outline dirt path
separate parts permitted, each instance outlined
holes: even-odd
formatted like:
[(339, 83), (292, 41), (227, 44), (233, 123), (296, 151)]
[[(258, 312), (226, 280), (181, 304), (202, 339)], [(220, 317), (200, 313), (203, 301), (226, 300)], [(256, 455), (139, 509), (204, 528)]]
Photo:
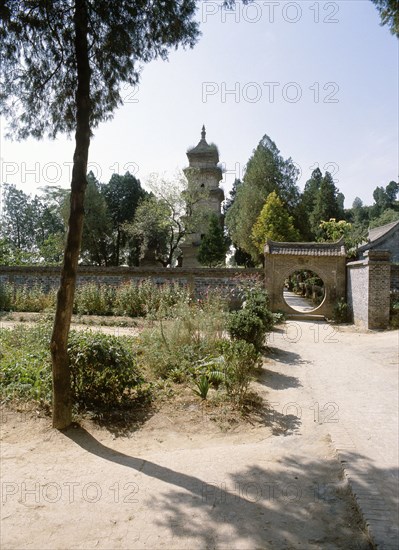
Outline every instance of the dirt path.
[[(312, 346), (310, 353), (304, 337), (294, 344), (293, 327), (288, 325), (274, 336), (272, 353), (257, 384), (259, 390), (269, 401), (260, 422), (251, 427), (239, 426), (228, 433), (221, 432), (204, 409), (201, 415), (191, 409), (157, 413), (130, 437), (115, 437), (107, 431), (86, 426), (61, 433), (52, 430), (48, 421), (9, 413), (3, 417), (1, 438), (2, 468), (2, 514), (1, 547), (5, 549), (36, 548), (105, 548), (149, 549), (172, 548), (284, 549), (295, 548), (340, 549), (370, 548), (361, 520), (330, 438), (324, 405), (334, 399), (322, 395), (313, 381), (314, 368), (324, 360), (326, 351)], [(300, 323), (302, 331), (309, 329), (309, 325)], [(373, 347), (373, 335), (366, 335)]]
[(373, 332), (357, 331), (352, 327), (342, 327), (337, 331), (326, 323), (298, 322), (290, 321), (282, 333), (275, 333), (275, 346), (284, 349), (293, 362), (296, 357), (307, 361), (305, 380), (306, 386), (313, 396), (315, 403), (312, 413), (318, 422), (322, 422), (331, 437), (357, 500), (375, 541), (382, 549), (399, 548), (398, 516), (399, 512), (399, 450), (398, 445), (399, 423), (398, 417), (399, 405), (398, 368), (399, 346), (399, 331)]

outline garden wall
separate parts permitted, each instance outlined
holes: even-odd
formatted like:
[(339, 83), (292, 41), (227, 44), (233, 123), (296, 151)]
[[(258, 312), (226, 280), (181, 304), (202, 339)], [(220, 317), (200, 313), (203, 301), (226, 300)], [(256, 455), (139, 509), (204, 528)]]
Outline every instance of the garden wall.
[(368, 250), (365, 259), (347, 264), (347, 300), (354, 323), (369, 329), (376, 329), (387, 328), (389, 324), (390, 300), (390, 292), (394, 281), (392, 275), (398, 273), (389, 262), (390, 254), (388, 251), (380, 250)]
[[(233, 294), (239, 280), (245, 278), (256, 278), (263, 281), (263, 269), (244, 269), (213, 268), (176, 268), (172, 269), (164, 268), (97, 267), (93, 266), (79, 266), (78, 271), (77, 286), (87, 283), (93, 283), (115, 286), (128, 283), (138, 283), (149, 280), (156, 284), (176, 284), (188, 286), (195, 297), (203, 295), (207, 290), (220, 288)], [(13, 283), (14, 285), (31, 287), (38, 285), (46, 291), (59, 285), (60, 275), (60, 267), (50, 267), (18, 266), (14, 267), (0, 266), (0, 283)]]
[(390, 277), (391, 283), (390, 282), (391, 292), (395, 292), (399, 293), (399, 264), (392, 264), (391, 267), (391, 273)]

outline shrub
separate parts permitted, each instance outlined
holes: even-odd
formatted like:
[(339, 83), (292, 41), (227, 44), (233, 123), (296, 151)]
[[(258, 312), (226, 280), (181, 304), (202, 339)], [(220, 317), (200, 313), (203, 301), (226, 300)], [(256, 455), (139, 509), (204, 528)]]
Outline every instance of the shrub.
[(100, 285), (93, 283), (88, 283), (81, 286), (76, 289), (74, 307), (75, 312), (82, 315), (111, 315), (113, 311), (113, 304), (115, 300), (115, 290), (113, 287), (106, 285)]
[(236, 340), (243, 340), (254, 345), (257, 350), (260, 350), (263, 346), (267, 332), (270, 332), (274, 324), (274, 317), (272, 312), (268, 309), (269, 301), (267, 293), (259, 284), (251, 288), (244, 289), (243, 294), (244, 301), (242, 309), (236, 312), (231, 313), (227, 323), (227, 328), (231, 337)]
[(393, 328), (399, 328), (399, 292), (395, 292), (397, 293), (392, 293), (390, 299), (390, 326)]
[(349, 321), (349, 309), (348, 305), (342, 297), (341, 299), (336, 302), (334, 306), (333, 313), (333, 318), (335, 322), (340, 323), (344, 323)]
[(22, 312), (42, 312), (48, 310), (54, 309), (55, 306), (56, 294), (55, 290), (51, 290), (46, 293), (38, 284), (31, 287), (26, 286), (18, 287), (19, 286), (14, 287), (11, 309)]
[(78, 332), (72, 331), (69, 338), (68, 351), (70, 364), (73, 396), (79, 406), (85, 408), (107, 408), (121, 404), (132, 397), (132, 391), (140, 390), (143, 379), (139, 373), (131, 348), (122, 338), (88, 331), (84, 332)]
[(228, 318), (227, 327), (229, 333), (232, 338), (236, 340), (243, 340), (254, 345), (257, 350), (261, 349), (264, 343), (266, 332), (262, 320), (255, 314), (249, 310), (245, 309), (236, 312), (232, 312)]
[(127, 315), (132, 317), (145, 316), (154, 316), (159, 315), (165, 317), (169, 315), (172, 308), (179, 304), (183, 304), (189, 302), (189, 293), (187, 288), (174, 284), (157, 285), (149, 281), (144, 281), (138, 284), (128, 284), (122, 285), (116, 289), (116, 293), (114, 305), (114, 313), (118, 315)]
[(2, 396), (7, 399), (19, 398), (50, 402), (52, 389), (51, 362), (49, 344), (52, 325), (48, 323), (40, 323), (32, 327), (18, 326), (13, 329), (4, 329), (0, 331), (0, 384)]
[(196, 373), (195, 363), (205, 357), (218, 355), (214, 345), (222, 336), (225, 329), (225, 312), (219, 309), (219, 305), (206, 301), (202, 303), (180, 304), (171, 310), (174, 319), (159, 322), (159, 326), (141, 333), (139, 346), (143, 363), (148, 367), (158, 376), (165, 378), (172, 376), (176, 381), (182, 381)]
[(222, 383), (226, 389), (227, 394), (230, 400), (237, 405), (241, 406), (244, 402), (247, 395), (248, 389), (254, 373), (257, 367), (260, 367), (262, 363), (260, 355), (253, 344), (240, 340), (233, 341), (225, 340), (220, 340), (216, 347), (219, 352), (218, 356), (211, 358), (205, 361), (198, 362), (198, 367), (202, 372), (200, 380), (205, 377), (207, 381), (217, 387)]
[(12, 299), (12, 288), (10, 284), (8, 283), (4, 284), (0, 283), (0, 311), (8, 311), (11, 309)]
[(247, 395), (249, 385), (252, 379), (255, 368), (261, 366), (261, 361), (260, 356), (253, 344), (243, 341), (234, 341), (232, 342), (226, 342), (222, 347), (226, 366), (225, 369), (225, 383), (227, 393), (232, 401), (239, 405), (243, 404)]

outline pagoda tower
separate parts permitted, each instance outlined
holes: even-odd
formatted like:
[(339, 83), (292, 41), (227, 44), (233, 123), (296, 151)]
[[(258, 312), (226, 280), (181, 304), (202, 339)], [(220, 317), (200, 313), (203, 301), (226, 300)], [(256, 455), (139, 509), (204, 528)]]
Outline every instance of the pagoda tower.
[[(222, 170), (219, 164), (219, 153), (216, 145), (207, 143), (205, 126), (202, 126), (201, 139), (197, 146), (188, 150), (187, 154), (189, 166), (183, 170), (186, 176), (189, 188), (205, 189), (205, 198), (199, 202), (198, 207), (212, 214), (216, 214), (220, 218), (220, 222), (223, 226), (223, 216), (221, 210), (221, 204), (224, 199), (224, 191), (218, 186), (222, 178)], [(194, 232), (187, 235), (185, 240), (181, 247), (183, 255), (183, 267), (202, 267), (197, 260), (198, 249), (200, 245), (201, 240), (206, 233), (208, 228), (206, 219), (205, 219), (196, 226)]]

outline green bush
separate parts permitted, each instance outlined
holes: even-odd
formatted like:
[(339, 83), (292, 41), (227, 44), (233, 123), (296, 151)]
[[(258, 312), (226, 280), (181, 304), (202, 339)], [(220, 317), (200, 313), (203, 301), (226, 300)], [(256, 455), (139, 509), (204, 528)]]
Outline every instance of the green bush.
[(397, 293), (392, 293), (390, 299), (390, 324), (391, 328), (399, 328), (399, 292), (395, 292)]
[(131, 347), (122, 338), (88, 331), (82, 332), (71, 331), (69, 340), (68, 349), (74, 400), (81, 408), (109, 408), (120, 404), (129, 399), (140, 390), (143, 379), (139, 372)]
[(75, 312), (82, 315), (112, 315), (113, 311), (113, 304), (115, 300), (115, 288), (107, 285), (100, 285), (93, 283), (88, 283), (77, 288), (75, 293), (74, 310)]
[(253, 344), (257, 350), (260, 350), (264, 344), (266, 333), (262, 320), (254, 313), (247, 309), (244, 309), (237, 312), (232, 312), (228, 318), (227, 327), (230, 337), (236, 340), (241, 340)]
[(50, 402), (52, 390), (51, 363), (49, 344), (52, 327), (50, 323), (41, 323), (32, 327), (18, 326), (12, 329), (0, 329), (0, 385), (2, 397), (6, 399), (29, 399)]
[[(105, 409), (117, 406), (134, 398), (145, 395), (142, 377), (139, 372), (133, 354), (130, 339), (89, 332), (77, 332), (71, 331), (68, 347), (72, 382), (72, 399), (80, 408)], [(4, 329), (0, 331), (0, 387), (3, 399), (13, 399), (17, 398), (40, 401), (51, 402), (52, 390), (52, 379), (51, 358), (49, 346), (52, 328), (51, 323), (39, 323), (32, 327), (18, 326), (13, 329)]]
[(336, 302), (334, 306), (333, 313), (333, 318), (335, 322), (340, 323), (345, 323), (349, 321), (349, 307), (348, 305), (342, 297), (341, 299)]
[(258, 351), (263, 347), (265, 341), (266, 333), (272, 330), (275, 320), (273, 314), (269, 309), (269, 301), (267, 293), (262, 287), (256, 284), (253, 288), (245, 289), (243, 293), (244, 300), (242, 309), (236, 312), (232, 312), (228, 318), (227, 327), (230, 337), (236, 340), (243, 340), (254, 345)]
[(255, 368), (261, 366), (261, 357), (253, 344), (240, 340), (237, 341), (227, 341), (222, 344), (222, 351), (225, 362), (225, 384), (227, 393), (232, 401), (239, 405), (243, 404), (247, 395), (250, 382), (253, 378)]
[(221, 383), (224, 387), (230, 400), (237, 405), (241, 406), (244, 402), (247, 395), (249, 386), (256, 368), (261, 367), (262, 363), (261, 357), (254, 345), (242, 340), (224, 340), (219, 341), (216, 346), (219, 355), (204, 361), (197, 362), (197, 368), (201, 374), (201, 380), (205, 377), (209, 383), (218, 388)]
[(152, 317), (159, 315), (165, 317), (169, 315), (172, 308), (179, 304), (187, 303), (189, 300), (189, 293), (187, 288), (174, 284), (157, 285), (149, 281), (144, 281), (138, 284), (133, 283), (122, 285), (116, 288), (116, 292), (113, 311), (115, 315), (125, 315), (133, 317), (149, 316)]
[(14, 285), (10, 283), (0, 284), (0, 311), (38, 312), (49, 311), (54, 310), (56, 301), (56, 289), (51, 289), (46, 291), (39, 285), (34, 285), (30, 287), (26, 285), (22, 286)]
[(173, 377), (175, 381), (183, 381), (195, 373), (195, 362), (215, 353), (215, 344), (222, 336), (225, 329), (225, 313), (218, 303), (213, 304), (207, 300), (200, 303), (182, 303), (169, 310), (173, 319), (160, 320), (159, 325), (142, 333), (139, 340), (139, 348), (143, 362), (154, 374), (163, 378)]
[(10, 284), (8, 283), (4, 284), (0, 282), (0, 311), (10, 311), (12, 303), (12, 288)]

